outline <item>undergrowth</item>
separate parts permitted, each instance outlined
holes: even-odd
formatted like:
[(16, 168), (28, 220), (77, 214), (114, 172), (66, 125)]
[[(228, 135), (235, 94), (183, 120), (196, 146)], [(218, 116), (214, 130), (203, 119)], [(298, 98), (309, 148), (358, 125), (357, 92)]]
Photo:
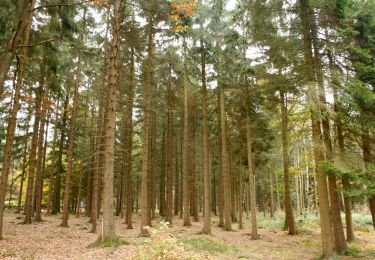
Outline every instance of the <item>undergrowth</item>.
[(132, 255), (130, 259), (145, 260), (152, 260), (156, 259), (171, 260), (191, 260), (210, 259), (210, 257), (201, 253), (196, 252), (191, 250), (187, 250), (181, 242), (169, 232), (168, 227), (168, 223), (162, 222), (159, 228), (155, 228), (147, 227), (148, 231), (150, 235), (149, 238), (145, 238), (142, 243), (137, 246), (138, 248), (137, 252)]

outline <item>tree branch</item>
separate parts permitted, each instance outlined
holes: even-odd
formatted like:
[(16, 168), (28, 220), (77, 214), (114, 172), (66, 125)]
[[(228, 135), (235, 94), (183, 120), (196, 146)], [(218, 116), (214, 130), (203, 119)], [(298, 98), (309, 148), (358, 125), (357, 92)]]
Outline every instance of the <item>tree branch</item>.
[(50, 4), (42, 5), (38, 6), (31, 10), (34, 11), (40, 9), (53, 7), (62, 6), (71, 6), (78, 5), (86, 3), (91, 2), (91, 0), (88, 0), (84, 1), (75, 3), (61, 4)]
[(54, 41), (56, 39), (49, 39), (47, 40), (46, 40), (39, 42), (28, 45), (18, 45), (18, 47), (31, 47), (42, 44), (48, 42)]

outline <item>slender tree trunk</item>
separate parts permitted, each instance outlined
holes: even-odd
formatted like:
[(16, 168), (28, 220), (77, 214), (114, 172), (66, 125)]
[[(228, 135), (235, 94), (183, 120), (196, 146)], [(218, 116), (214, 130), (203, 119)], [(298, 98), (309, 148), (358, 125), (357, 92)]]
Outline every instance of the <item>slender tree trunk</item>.
[[(188, 84), (186, 78), (186, 72), (184, 68), (183, 78), (184, 98), (183, 104), (184, 108), (183, 127), (183, 142), (182, 161), (183, 169), (182, 173), (183, 183), (182, 191), (183, 201), (183, 226), (190, 226), (191, 224), (189, 206), (189, 171), (188, 167), (189, 141), (188, 131), (189, 123), (188, 117), (189, 113), (188, 108), (189, 101), (188, 97), (189, 93), (188, 88)], [(185, 58), (184, 62), (186, 67), (187, 49), (185, 37), (183, 41), (183, 46)]]
[(153, 49), (153, 20), (150, 14), (148, 20), (148, 42), (147, 53), (148, 55), (146, 63), (146, 81), (144, 87), (144, 122), (142, 144), (142, 166), (141, 189), (141, 218), (140, 235), (144, 236), (148, 236), (148, 232), (145, 228), (148, 223), (148, 193), (147, 189), (148, 177), (149, 140), (150, 124), (151, 92), (152, 90), (152, 71)]
[(253, 136), (252, 131), (252, 127), (250, 119), (250, 98), (249, 93), (248, 86), (246, 86), (245, 91), (245, 96), (246, 102), (245, 100), (246, 122), (247, 152), (248, 168), (248, 172), (250, 196), (250, 201), (251, 223), (251, 239), (254, 240), (258, 238), (257, 225), (256, 212), (257, 214), (256, 201), (256, 189), (254, 181), (253, 165), (252, 150)]
[[(319, 114), (312, 107), (311, 112), (312, 137), (314, 148), (314, 156), (316, 167), (315, 171), (316, 175), (319, 203), (321, 234), (323, 254), (323, 258), (330, 258), (335, 256), (333, 232), (331, 222), (331, 216), (330, 211), (326, 177), (321, 167), (320, 163), (324, 160), (321, 148), (323, 143), (320, 123), (319, 118)], [(311, 104), (318, 104), (318, 99), (316, 93), (316, 89), (314, 79), (314, 67), (312, 50), (311, 23), (314, 23), (312, 12), (308, 0), (299, 0), (300, 6), (300, 16), (302, 24), (302, 28), (306, 75), (308, 90), (308, 102)]]
[[(336, 114), (335, 117), (335, 123), (337, 135), (337, 141), (339, 149), (339, 159), (342, 164), (345, 160), (345, 151), (344, 138), (341, 119), (340, 118), (340, 108), (339, 106), (336, 87), (333, 85), (332, 81), (330, 81), (333, 92), (334, 104), (334, 110)], [(346, 225), (347, 241), (349, 242), (354, 240), (355, 238), (353, 227), (352, 214), (352, 203), (351, 199), (348, 195), (344, 195), (345, 215)], [(329, 68), (332, 75), (333, 72), (333, 64), (332, 57), (330, 52), (328, 52)], [(350, 188), (350, 184), (347, 180), (343, 179), (342, 181), (343, 187), (346, 191)], [(330, 76), (333, 77), (333, 75)]]
[(107, 241), (112, 241), (115, 237), (115, 222), (113, 208), (113, 186), (114, 164), (115, 124), (116, 126), (116, 90), (118, 83), (118, 60), (119, 52), (120, 34), (121, 28), (120, 26), (121, 20), (120, 6), (121, 0), (115, 0), (113, 4), (114, 5), (113, 28), (113, 32), (111, 46), (111, 52), (109, 70), (109, 78), (107, 100), (108, 100), (105, 118), (106, 122), (104, 130), (104, 156), (103, 161), (104, 171), (103, 180), (104, 178), (103, 193), (104, 193), (103, 200), (103, 228), (102, 233), (99, 238), (104, 243)]
[(201, 65), (202, 97), (202, 121), (203, 128), (202, 126), (203, 144), (203, 163), (204, 185), (204, 224), (202, 232), (205, 234), (211, 234), (211, 178), (209, 154), (209, 135), (208, 122), (207, 99), (206, 74), (206, 55), (205, 50), (203, 46), (203, 41), (201, 41)]
[[(78, 55), (75, 84), (74, 89), (72, 114), (70, 120), (69, 142), (68, 146), (67, 155), (67, 170), (65, 178), (64, 200), (63, 209), (63, 214), (61, 226), (64, 227), (68, 227), (69, 206), (70, 200), (71, 182), (71, 178), (73, 171), (73, 159), (74, 161), (73, 155), (75, 134), (75, 130), (78, 106), (79, 88), (81, 81), (81, 55)], [(82, 42), (82, 35), (81, 40)]]
[[(29, 172), (27, 188), (25, 206), (25, 217), (24, 224), (31, 224), (31, 219), (33, 214), (32, 203), (33, 192), (34, 184), (34, 178), (36, 163), (37, 163), (36, 156), (38, 141), (38, 132), (40, 119), (41, 115), (40, 114), (42, 97), (42, 93), (43, 85), (41, 84), (37, 91), (37, 95), (35, 109), (35, 114), (33, 130), (33, 134), (31, 143), (31, 147), (29, 161)], [(44, 78), (44, 74), (42, 77)]]
[(274, 218), (274, 195), (273, 188), (274, 190), (273, 186), (274, 188), (273, 181), (273, 174), (271, 168), (269, 168), (269, 173), (270, 189), (270, 214), (271, 218)]
[[(16, 213), (18, 213), (18, 215), (21, 211), (21, 209), (23, 190), (24, 182), (26, 173), (27, 163), (27, 150), (29, 138), (28, 135), (29, 131), (29, 127), (26, 128), (24, 148), (23, 152), (22, 167), (21, 173), (20, 188), (18, 197), (18, 201)], [(31, 112), (31, 110), (26, 121), (29, 122), (30, 122)]]
[(179, 168), (180, 170), (179, 164), (180, 166), (179, 160), (180, 156), (179, 155), (179, 149), (180, 145), (178, 140), (182, 138), (176, 137), (175, 140), (175, 148), (176, 152), (175, 161), (175, 183), (174, 210), (174, 215), (178, 216), (180, 208), (179, 206), (180, 196), (180, 172)]
[(165, 125), (163, 124), (162, 142), (161, 155), (160, 179), (159, 199), (159, 212), (160, 216), (165, 217), (166, 215), (166, 165), (166, 140), (165, 136), (166, 134)]
[(76, 217), (78, 218), (80, 217), (81, 205), (81, 200), (82, 186), (83, 168), (82, 163), (80, 160), (78, 163), (78, 192), (77, 196), (76, 211)]
[[(53, 163), (55, 162), (52, 160), (52, 164), (48, 171), (49, 175), (49, 180), (48, 195), (47, 210), (47, 214), (48, 216), (51, 212), (52, 206), (53, 186), (53, 169), (57, 166)], [(54, 136), (53, 134), (53, 138), (52, 149), (51, 155), (52, 153), (53, 158), (55, 158), (56, 153), (57, 133), (57, 124), (59, 105), (59, 99), (56, 107), (55, 120)]]
[[(167, 120), (166, 146), (166, 174), (165, 172), (166, 178), (166, 219), (171, 226), (173, 218), (173, 169), (172, 165), (173, 161), (173, 131), (172, 126), (173, 128), (172, 95), (172, 69), (170, 64), (168, 70), (168, 71), (167, 102), (167, 111), (168, 115)], [(176, 157), (176, 163), (177, 161), (177, 155)]]
[(35, 221), (42, 222), (41, 213), (42, 192), (43, 180), (43, 166), (44, 150), (47, 147), (43, 147), (45, 139), (44, 138), (45, 132), (45, 128), (47, 117), (48, 101), (49, 103), (48, 96), (48, 90), (43, 93), (42, 102), (41, 119), (39, 128), (38, 147), (38, 156), (35, 183), (34, 195), (35, 213)]
[(125, 159), (126, 167), (126, 221), (128, 229), (132, 229), (132, 223), (133, 203), (134, 205), (133, 196), (133, 191), (132, 168), (132, 160), (133, 138), (133, 105), (134, 99), (135, 77), (135, 62), (134, 53), (135, 51), (133, 47), (131, 50), (130, 79), (130, 82), (128, 92), (127, 120), (128, 133), (126, 139), (127, 137), (126, 161)]
[[(28, 47), (23, 47), (23, 55), (20, 56), (17, 63), (17, 81), (15, 87), (12, 108), (9, 114), (7, 128), (7, 133), (5, 146), (3, 152), (3, 159), (2, 172), (0, 186), (0, 240), (3, 239), (3, 221), (5, 200), (9, 174), (12, 158), (13, 144), (16, 127), (17, 115), (20, 108), (20, 97), (22, 85), (23, 84), (25, 60), (28, 53)], [(18, 45), (21, 40), (21, 37), (23, 37), (22, 41), (24, 45), (28, 45), (32, 18), (30, 13), (26, 20), (22, 20), (25, 24), (25, 32), (21, 32), (17, 31), (13, 39), (12, 46), (9, 52), (0, 64), (0, 97), (2, 96), (5, 79), (15, 52), (18, 48)], [(33, 8), (34, 1), (30, 4)], [(15, 47), (12, 47), (14, 43)]]
[(197, 101), (195, 96), (194, 96), (192, 102), (191, 120), (190, 129), (191, 127), (190, 135), (191, 133), (190, 140), (190, 146), (191, 150), (189, 154), (190, 154), (190, 162), (191, 184), (191, 195), (192, 199), (191, 208), (193, 218), (195, 222), (199, 222), (199, 187), (197, 174), (196, 167), (196, 159), (195, 136), (196, 132), (195, 127), (196, 122), (195, 115), (198, 111), (197, 110)]
[(281, 116), (282, 120), (282, 130), (283, 152), (283, 158), (284, 180), (284, 187), (285, 193), (284, 197), (285, 205), (285, 223), (288, 230), (288, 234), (293, 235), (297, 234), (297, 229), (296, 225), (292, 206), (292, 202), (290, 192), (290, 188), (289, 165), (289, 154), (288, 131), (288, 125), (287, 104), (285, 98), (285, 93), (280, 93)]
[(63, 172), (63, 165), (62, 158), (64, 150), (65, 139), (66, 131), (66, 126), (67, 116), (69, 101), (69, 93), (67, 93), (65, 99), (63, 108), (63, 112), (61, 124), (61, 132), (59, 146), (59, 150), (57, 158), (57, 165), (55, 181), (53, 189), (52, 207), (51, 214), (54, 215), (60, 212), (60, 203), (61, 180), (61, 176)]
[(219, 219), (218, 227), (224, 227), (224, 188), (223, 167), (223, 162), (220, 155), (219, 154), (221, 154), (222, 148), (221, 131), (221, 119), (222, 121), (221, 114), (220, 95), (220, 91), (221, 90), (217, 91), (217, 98), (218, 102), (217, 102), (218, 124), (218, 136), (220, 136), (217, 141), (218, 145), (218, 156), (217, 175), (218, 175), (217, 182), (217, 199), (218, 203)]
[(219, 99), (220, 105), (221, 131), (221, 156), (222, 160), (223, 182), (224, 198), (223, 202), (224, 206), (224, 228), (227, 232), (232, 230), (231, 224), (232, 224), (231, 218), (231, 214), (230, 207), (231, 209), (230, 200), (231, 197), (230, 192), (230, 180), (229, 158), (227, 146), (226, 126), (225, 105), (224, 94), (223, 89), (220, 89), (220, 95), (219, 93), (220, 101)]
[[(319, 51), (319, 47), (317, 41), (317, 35), (316, 29), (314, 23), (312, 26), (312, 39), (314, 50), (314, 64), (315, 66), (318, 90), (318, 96), (320, 103), (320, 107), (322, 115), (322, 129), (324, 146), (325, 150), (326, 160), (331, 163), (334, 163), (333, 152), (333, 148), (330, 135), (330, 128), (326, 105), (325, 89), (323, 80), (323, 73), (321, 65), (321, 59)], [(331, 212), (333, 231), (334, 236), (335, 240), (335, 247), (337, 253), (342, 254), (347, 248), (340, 213), (340, 207), (336, 184), (337, 180), (335, 174), (328, 175), (329, 194), (330, 198)]]

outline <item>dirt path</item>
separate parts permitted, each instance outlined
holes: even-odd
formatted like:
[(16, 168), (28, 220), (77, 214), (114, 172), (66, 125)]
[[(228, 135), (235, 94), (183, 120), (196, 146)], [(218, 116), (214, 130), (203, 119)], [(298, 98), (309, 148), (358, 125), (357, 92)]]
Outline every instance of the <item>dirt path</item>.
[[(20, 224), (22, 220), (22, 215), (18, 215), (8, 212), (5, 217), (5, 240), (0, 241), (0, 259), (127, 259), (137, 250), (137, 246), (144, 240), (138, 237), (138, 217), (134, 224), (135, 229), (131, 230), (126, 229), (122, 219), (116, 219), (116, 232), (124, 239), (129, 242), (129, 245), (122, 245), (116, 249), (110, 248), (87, 248), (89, 244), (96, 240), (99, 235), (89, 233), (91, 226), (85, 217), (77, 218), (71, 215), (69, 221), (70, 228), (63, 228), (58, 226), (61, 221), (60, 216), (43, 216), (44, 222), (27, 225)], [(203, 223), (195, 223), (190, 227), (182, 227), (182, 219), (175, 219), (173, 225), (169, 231), (178, 239), (188, 244), (192, 244), (196, 247), (204, 246), (205, 241), (214, 241), (206, 247), (214, 246), (211, 251), (206, 252), (214, 259), (316, 259), (320, 253), (319, 233), (311, 232), (295, 236), (289, 236), (284, 231), (265, 229), (259, 229), (259, 239), (255, 241), (250, 240), (249, 231), (250, 223), (245, 222), (245, 229), (238, 230), (237, 225), (233, 225), (234, 231), (226, 232), (214, 225), (211, 236), (199, 234)], [(375, 250), (375, 232), (358, 233), (358, 243), (366, 250)], [(215, 217), (212, 222), (217, 223)]]

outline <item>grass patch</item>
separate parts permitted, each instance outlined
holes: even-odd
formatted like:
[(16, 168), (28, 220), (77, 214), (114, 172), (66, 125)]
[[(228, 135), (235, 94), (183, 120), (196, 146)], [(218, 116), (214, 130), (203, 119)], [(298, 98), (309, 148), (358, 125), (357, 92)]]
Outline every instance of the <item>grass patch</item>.
[(348, 248), (347, 249), (346, 254), (355, 258), (363, 258), (365, 257), (365, 253), (363, 249), (357, 244), (353, 243), (349, 243), (351, 244), (348, 244)]
[(237, 252), (238, 250), (235, 246), (231, 245), (228, 245), (221, 242), (214, 241), (209, 239), (197, 238), (192, 238), (188, 239), (183, 239), (179, 241), (186, 247), (188, 247), (198, 251), (203, 251), (207, 252), (211, 254), (215, 254), (219, 253), (226, 254), (232, 254)]
[(316, 247), (320, 245), (315, 241), (313, 241), (309, 239), (306, 239), (302, 241), (302, 245), (306, 247)]

